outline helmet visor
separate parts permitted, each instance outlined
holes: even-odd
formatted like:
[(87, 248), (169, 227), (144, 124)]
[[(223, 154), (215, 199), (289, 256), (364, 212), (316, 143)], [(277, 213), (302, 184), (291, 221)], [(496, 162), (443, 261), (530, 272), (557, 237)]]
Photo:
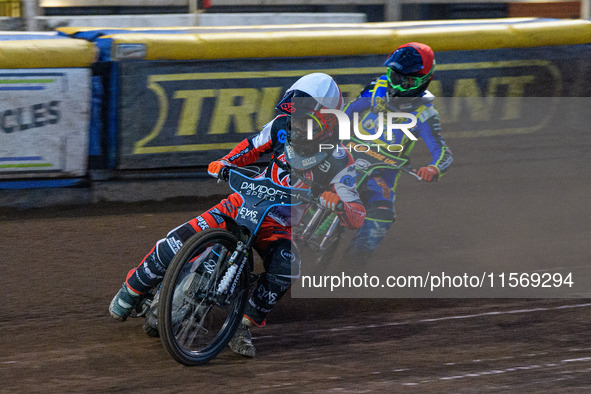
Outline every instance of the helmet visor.
[(318, 144), (327, 131), (328, 126), (323, 117), (317, 115), (321, 114), (314, 112), (308, 112), (304, 113), (303, 111), (296, 116), (292, 116), (290, 120), (289, 140), (294, 148), (301, 154), (309, 154), (318, 151)]
[(302, 134), (308, 137), (309, 140), (314, 140), (316, 136), (323, 135), (329, 127), (324, 117), (319, 112), (308, 112), (302, 113), (292, 115), (291, 120), (291, 128), (294, 133)]

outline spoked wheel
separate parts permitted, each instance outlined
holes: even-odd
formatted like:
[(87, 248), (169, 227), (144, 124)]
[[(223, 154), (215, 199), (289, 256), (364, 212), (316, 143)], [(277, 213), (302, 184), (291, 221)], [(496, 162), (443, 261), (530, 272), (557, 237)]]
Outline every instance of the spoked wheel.
[(159, 296), (158, 317), (158, 325), (162, 343), (171, 356), (180, 363), (186, 365), (200, 365), (208, 362), (227, 346), (241, 321), (247, 298), (248, 272), (242, 272), (232, 295), (219, 294), (219, 284), (228, 268), (228, 260), (236, 248), (238, 240), (229, 232), (222, 229), (208, 229), (197, 234), (186, 242), (171, 261), (164, 278)]

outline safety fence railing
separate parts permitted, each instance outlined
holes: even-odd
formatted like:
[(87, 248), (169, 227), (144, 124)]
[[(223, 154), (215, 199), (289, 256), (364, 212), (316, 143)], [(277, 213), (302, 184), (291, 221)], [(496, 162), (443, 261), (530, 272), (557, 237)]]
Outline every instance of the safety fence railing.
[[(190, 173), (225, 154), (248, 135), (259, 130), (276, 115), (274, 107), (284, 92), (299, 77), (316, 71), (331, 74), (347, 97), (356, 97), (368, 82), (384, 72), (383, 60), (395, 47), (413, 40), (432, 46), (437, 58), (437, 73), (428, 89), (437, 97), (446, 139), (484, 139), (494, 135), (515, 136), (515, 144), (535, 144), (540, 127), (561, 130), (564, 117), (556, 104), (551, 111), (540, 111), (519, 121), (521, 99), (540, 98), (554, 105), (555, 99), (590, 98), (591, 90), (587, 71), (591, 65), (591, 21), (528, 18), (370, 23), (365, 24), (260, 26), (246, 27), (172, 27), (152, 29), (122, 28), (63, 27), (49, 33), (3, 33), (0, 42), (0, 91), (0, 190), (40, 185), (31, 181), (65, 179), (59, 186), (82, 184), (89, 178), (114, 179), (124, 174), (157, 178), (162, 174)], [(576, 119), (585, 125), (584, 112), (578, 111)], [(510, 105), (500, 98), (516, 100)]]
[[(135, 8), (154, 9), (157, 14), (167, 7), (171, 9), (185, 9), (189, 12), (195, 12), (200, 10), (209, 9), (219, 12), (257, 12), (266, 8), (287, 10), (291, 7), (296, 7), (301, 10), (306, 9), (324, 9), (328, 7), (331, 12), (341, 12), (340, 10), (351, 10), (358, 6), (372, 6), (383, 7), (383, 21), (390, 21), (403, 20), (403, 7), (414, 6), (424, 7), (433, 6), (448, 6), (459, 7), (466, 12), (474, 11), (478, 7), (495, 4), (504, 7), (505, 17), (524, 17), (589, 18), (589, 5), (591, 0), (541, 0), (537, 1), (527, 0), (346, 0), (245, 0), (39, 0), (39, 6), (47, 12), (61, 8), (97, 10), (103, 8)], [(488, 8), (481, 9), (479, 17), (473, 15), (468, 18), (484, 18), (489, 17), (486, 13)], [(440, 14), (442, 8), (438, 8), (435, 13)]]

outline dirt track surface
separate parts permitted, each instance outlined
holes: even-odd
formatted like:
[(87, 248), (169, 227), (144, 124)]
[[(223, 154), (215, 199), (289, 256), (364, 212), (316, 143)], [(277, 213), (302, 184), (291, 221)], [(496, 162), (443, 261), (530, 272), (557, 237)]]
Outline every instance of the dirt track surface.
[[(269, 319), (268, 327), (254, 332), (258, 355), (254, 360), (243, 359), (227, 350), (207, 366), (188, 368), (174, 363), (157, 340), (143, 334), (139, 318), (121, 324), (108, 316), (107, 306), (128, 272), (165, 233), (218, 201), (214, 197), (197, 201), (169, 201), (162, 203), (101, 205), (37, 210), (0, 212), (2, 300), (0, 308), (0, 392), (113, 392), (117, 391), (202, 392), (313, 392), (588, 392), (591, 388), (591, 306), (588, 269), (573, 279), (587, 284), (584, 298), (555, 299), (306, 299), (284, 298)], [(471, 262), (479, 269), (530, 271), (555, 267), (562, 272), (591, 265), (591, 230), (588, 200), (591, 190), (588, 156), (590, 145), (588, 134), (561, 136), (528, 134), (519, 136), (448, 140), (457, 160), (443, 181), (435, 185), (419, 185), (407, 179), (400, 184), (397, 202), (398, 219), (388, 246), (396, 250), (395, 261), (410, 261), (419, 269), (436, 261), (443, 266)]]

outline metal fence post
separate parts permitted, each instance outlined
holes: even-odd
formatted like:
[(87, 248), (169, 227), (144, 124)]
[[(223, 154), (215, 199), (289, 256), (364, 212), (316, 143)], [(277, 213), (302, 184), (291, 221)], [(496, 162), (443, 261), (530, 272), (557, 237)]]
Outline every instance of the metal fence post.
[(399, 0), (385, 0), (384, 5), (384, 16), (385, 21), (397, 21), (401, 20), (402, 14), (402, 2)]
[(189, 13), (195, 13), (199, 11), (198, 2), (198, 0), (189, 0)]
[(24, 16), (25, 27), (27, 31), (38, 31), (38, 27), (37, 18), (40, 12), (39, 4), (38, 0), (22, 0), (22, 8)]

